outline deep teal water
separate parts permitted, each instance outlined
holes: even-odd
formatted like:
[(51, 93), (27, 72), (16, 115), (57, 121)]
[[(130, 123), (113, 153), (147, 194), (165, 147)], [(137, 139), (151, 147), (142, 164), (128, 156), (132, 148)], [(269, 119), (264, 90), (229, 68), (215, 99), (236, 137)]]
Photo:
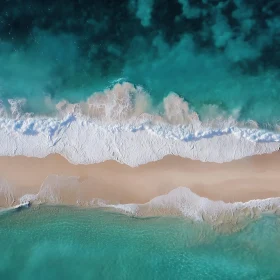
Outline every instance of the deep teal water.
[(166, 217), (136, 218), (101, 210), (83, 209), (67, 207), (47, 207), (43, 207), (4, 213), (0, 214), (0, 246), (1, 250), (0, 265), (0, 279), (224, 279), (280, 279), (280, 218), (276, 216), (267, 216), (257, 221), (252, 223), (240, 232), (229, 234), (220, 234), (214, 231), (207, 224), (195, 224), (178, 217)]
[(141, 85), (150, 95), (156, 107), (172, 91), (183, 97), (203, 119), (205, 105), (215, 105), (228, 114), (232, 114), (234, 110), (239, 110), (238, 120), (257, 120), (261, 125), (274, 124), (280, 120), (280, 71), (279, 6), (275, 0), (263, 1), (220, 1), (152, 0), (96, 1), (92, 4), (89, 0), (68, 1), (67, 8), (62, 0), (37, 1), (30, 0), (3, 1), (0, 11), (0, 99), (9, 108), (8, 99), (26, 98), (27, 103), (23, 110), (37, 114), (51, 114), (55, 107), (50, 108), (45, 102), (45, 97), (50, 98), (54, 104), (63, 99), (73, 102), (84, 100), (98, 90), (103, 90), (111, 85), (115, 79), (122, 78), (136, 85)]

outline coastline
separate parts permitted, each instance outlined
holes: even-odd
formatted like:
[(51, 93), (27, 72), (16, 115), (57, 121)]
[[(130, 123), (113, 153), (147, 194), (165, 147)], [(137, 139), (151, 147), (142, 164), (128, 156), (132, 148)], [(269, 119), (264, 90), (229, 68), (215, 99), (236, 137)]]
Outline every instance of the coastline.
[(0, 157), (0, 170), (1, 186), (0, 207), (8, 207), (13, 196), (13, 205), (18, 204), (20, 198), (27, 194), (38, 194), (44, 187), (44, 194), (47, 203), (48, 191), (54, 203), (76, 205), (78, 200), (80, 204), (86, 204), (95, 199), (101, 199), (108, 202), (125, 204), (130, 203), (142, 204), (167, 193), (179, 187), (186, 187), (199, 196), (215, 201), (234, 202), (245, 202), (251, 200), (280, 197), (280, 152), (269, 154), (258, 155), (220, 164), (182, 158), (175, 156), (166, 156), (161, 160), (132, 168), (126, 165), (111, 161), (96, 164), (82, 165), (74, 165), (58, 154), (50, 155), (45, 158), (35, 158), (22, 156), (8, 157)]

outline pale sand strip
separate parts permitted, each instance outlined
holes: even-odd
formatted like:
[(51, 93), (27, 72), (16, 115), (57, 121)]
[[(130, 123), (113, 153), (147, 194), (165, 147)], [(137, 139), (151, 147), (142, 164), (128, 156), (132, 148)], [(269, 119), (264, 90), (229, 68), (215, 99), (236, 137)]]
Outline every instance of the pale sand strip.
[[(69, 176), (79, 176), (81, 183), (68, 191), (61, 192), (62, 204), (75, 204), (77, 200), (88, 201), (98, 198), (121, 203), (144, 203), (159, 195), (165, 194), (179, 186), (187, 186), (195, 193), (213, 200), (222, 200), (226, 202), (244, 201), (276, 197), (280, 197), (280, 151), (272, 154), (259, 155), (223, 164), (213, 163), (204, 163), (174, 156), (168, 156), (161, 160), (134, 168), (111, 161), (89, 165), (73, 165), (60, 155), (51, 155), (43, 159), (20, 156), (12, 157), (0, 157), (0, 178), (5, 178), (13, 190), (15, 200), (26, 194), (37, 194), (42, 183), (48, 175), (53, 174)], [(7, 206), (3, 197), (0, 193), (0, 207)]]

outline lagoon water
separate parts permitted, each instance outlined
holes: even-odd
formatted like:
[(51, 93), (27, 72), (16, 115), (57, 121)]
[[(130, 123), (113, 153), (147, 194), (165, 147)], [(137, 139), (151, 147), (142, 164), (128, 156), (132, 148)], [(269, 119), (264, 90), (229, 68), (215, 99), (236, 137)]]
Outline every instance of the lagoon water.
[(40, 206), (18, 211), (12, 210), (0, 213), (0, 246), (1, 250), (0, 267), (0, 279), (7, 279), (178, 279), (280, 279), (280, 262), (279, 258), (280, 242), (280, 218), (276, 216), (266, 216), (250, 224), (240, 231), (228, 234), (218, 233), (209, 226), (203, 223), (194, 223), (179, 217), (161, 217), (137, 218), (104, 210), (57, 206)]

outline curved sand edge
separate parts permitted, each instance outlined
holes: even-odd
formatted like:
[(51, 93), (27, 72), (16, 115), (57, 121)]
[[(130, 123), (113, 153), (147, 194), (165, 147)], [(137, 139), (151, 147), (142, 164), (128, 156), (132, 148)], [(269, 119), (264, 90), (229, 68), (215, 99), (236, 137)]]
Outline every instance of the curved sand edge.
[[(163, 195), (180, 186), (185, 186), (198, 195), (213, 200), (221, 200), (225, 202), (243, 202), (256, 199), (262, 199), (274, 197), (280, 197), (280, 152), (275, 152), (271, 154), (258, 155), (230, 162), (219, 164), (187, 159), (176, 156), (167, 156), (161, 160), (153, 162), (134, 168), (112, 161), (107, 161), (102, 163), (86, 165), (73, 165), (60, 155), (50, 155), (45, 158), (31, 158), (23, 156), (7, 157), (0, 157), (0, 172), (2, 195), (0, 195), (0, 207), (8, 207), (4, 195), (8, 193), (16, 201), (25, 194), (37, 194), (43, 182), (49, 185), (61, 187), (59, 193), (59, 203), (66, 204), (76, 204), (77, 200), (85, 202), (98, 198), (119, 203), (145, 203), (158, 196)], [(78, 177), (70, 182), (64, 179), (70, 176)], [(50, 177), (45, 181), (49, 175), (60, 175)]]

